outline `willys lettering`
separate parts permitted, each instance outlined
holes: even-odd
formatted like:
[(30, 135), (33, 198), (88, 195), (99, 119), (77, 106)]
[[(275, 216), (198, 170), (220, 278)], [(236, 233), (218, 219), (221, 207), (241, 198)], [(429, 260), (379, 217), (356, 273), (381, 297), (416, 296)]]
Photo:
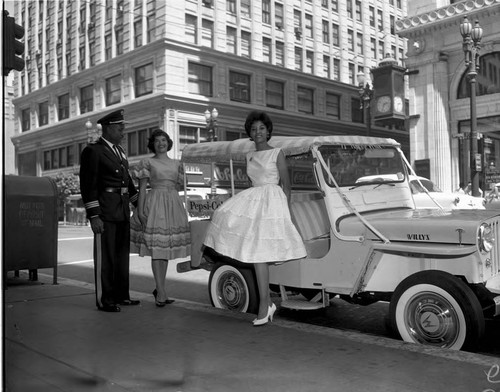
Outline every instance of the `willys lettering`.
[(413, 233), (411, 234), (407, 234), (407, 236), (408, 240), (421, 241), (430, 241), (430, 235), (428, 234), (421, 234)]

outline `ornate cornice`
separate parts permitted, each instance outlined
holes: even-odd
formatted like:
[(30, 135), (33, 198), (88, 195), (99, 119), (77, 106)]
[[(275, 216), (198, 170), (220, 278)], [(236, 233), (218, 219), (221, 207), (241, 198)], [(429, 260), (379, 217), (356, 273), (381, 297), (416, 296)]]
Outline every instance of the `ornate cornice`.
[(403, 37), (416, 30), (421, 30), (433, 26), (442, 22), (449, 22), (463, 16), (473, 14), (488, 9), (494, 8), (500, 10), (500, 0), (467, 0), (421, 14), (401, 19), (395, 22), (395, 30), (397, 34)]

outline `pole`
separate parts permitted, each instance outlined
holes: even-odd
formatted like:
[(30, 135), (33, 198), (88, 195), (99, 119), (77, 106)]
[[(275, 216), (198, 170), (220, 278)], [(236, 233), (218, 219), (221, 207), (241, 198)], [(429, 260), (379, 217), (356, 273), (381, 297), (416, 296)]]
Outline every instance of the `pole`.
[(478, 151), (477, 130), (476, 101), (476, 74), (477, 76), (475, 60), (470, 63), (470, 71), (468, 75), (470, 82), (470, 102), (471, 124), (470, 141), (471, 145), (470, 152), (470, 166), (471, 176), (472, 196), (480, 196), (479, 189), (479, 174), (476, 168), (476, 156)]

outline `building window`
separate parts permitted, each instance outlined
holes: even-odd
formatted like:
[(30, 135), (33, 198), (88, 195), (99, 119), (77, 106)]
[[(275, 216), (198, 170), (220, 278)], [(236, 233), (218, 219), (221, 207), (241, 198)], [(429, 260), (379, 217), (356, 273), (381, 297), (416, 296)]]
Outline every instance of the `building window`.
[(303, 64), (302, 63), (302, 49), (298, 47), (295, 47), (295, 70), (300, 71), (302, 71)]
[(123, 29), (117, 29), (116, 31), (115, 29), (116, 47), (116, 54), (119, 55), (123, 54), (124, 50), (124, 42)]
[(364, 122), (363, 115), (363, 111), (361, 108), (361, 102), (359, 98), (351, 98), (351, 112), (352, 122), (358, 123), (362, 123)]
[(312, 39), (313, 37), (313, 16), (308, 14), (305, 14), (305, 36)]
[(65, 94), (58, 97), (58, 119), (61, 120), (68, 118), (69, 118), (69, 94)]
[(339, 28), (340, 27), (336, 24), (332, 24), (332, 43), (333, 45), (338, 47), (340, 43)]
[(240, 72), (230, 71), (229, 75), (230, 77), (230, 87), (229, 85), (230, 100), (235, 101), (241, 102), (250, 103), (250, 85), (251, 79), (250, 75), (241, 73)]
[(323, 43), (328, 44), (330, 39), (329, 24), (330, 23), (326, 20), (323, 20), (322, 23), (322, 35)]
[(271, 4), (270, 0), (262, 0), (262, 23), (269, 24), (271, 24)]
[(359, 33), (357, 33), (356, 45), (357, 49), (357, 54), (362, 55), (364, 55), (363, 44), (363, 34)]
[(96, 56), (97, 58), (96, 50), (96, 46), (94, 42), (90, 42), (89, 45), (89, 58), (90, 66), (94, 66), (96, 63)]
[(352, 4), (352, 0), (346, 0), (347, 14), (348, 18), (352, 19), (353, 17), (353, 11)]
[(272, 43), (271, 39), (263, 37), (263, 61), (268, 63), (272, 63)]
[(214, 41), (213, 36), (213, 31), (214, 27), (213, 22), (209, 20), (204, 19), (202, 20), (201, 39), (201, 45), (206, 47), (213, 48)]
[(306, 51), (306, 57), (305, 72), (312, 74), (314, 73), (314, 52), (312, 51)]
[(120, 103), (121, 99), (121, 75), (117, 75), (106, 79), (106, 107), (117, 103)]
[(23, 109), (21, 113), (21, 117), (22, 125), (21, 123), (22, 131), (23, 132), (25, 132), (30, 130), (30, 123), (31, 125), (30, 116), (30, 109)]
[(110, 60), (112, 57), (112, 38), (111, 34), (109, 34), (105, 36), (105, 58), (106, 60)]
[(147, 146), (148, 144), (148, 139), (152, 132), (153, 128), (143, 129), (127, 133), (127, 152), (129, 156), (134, 156), (145, 155), (150, 152)]
[(187, 14), (185, 17), (185, 39), (186, 43), (197, 44), (197, 17), (192, 15)]
[(340, 79), (340, 60), (338, 59), (334, 59), (333, 62), (333, 80), (335, 80), (339, 81)]
[(213, 88), (212, 71), (212, 67), (199, 64), (191, 62), (189, 62), (188, 67), (188, 77), (189, 93), (202, 95), (210, 97), (213, 96)]
[(338, 12), (338, 0), (331, 0), (331, 8), (333, 12)]
[(313, 97), (314, 93), (313, 89), (308, 88), (299, 86), (297, 89), (298, 107), (298, 111), (302, 113), (309, 114), (314, 114), (314, 102)]
[(107, 2), (106, 5), (106, 16), (105, 14), (106, 21), (110, 21), (112, 20), (113, 10), (113, 6), (112, 2)]
[(79, 66), (79, 70), (83, 70), (86, 68), (85, 65), (85, 48), (84, 46), (80, 46), (79, 51), (79, 55), (80, 61)]
[(332, 117), (336, 119), (340, 119), (340, 96), (336, 94), (328, 93), (327, 91), (326, 96), (326, 104), (325, 102), (326, 110), (326, 115)]
[(143, 66), (139, 67), (135, 69), (135, 96), (138, 97), (149, 94), (153, 93), (153, 65), (154, 64), (150, 63)]
[(330, 57), (325, 55), (323, 57), (323, 76), (326, 78), (331, 78), (331, 72)]
[(376, 39), (372, 38), (371, 37), (370, 44), (370, 50), (371, 56), (374, 60), (375, 59), (377, 58), (376, 43)]
[(282, 30), (283, 30), (284, 25), (283, 18), (283, 4), (277, 3), (275, 3), (275, 25), (277, 29)]
[(236, 54), (237, 54), (237, 47), (236, 38), (237, 32), (236, 28), (231, 27), (227, 26), (226, 29), (226, 49), (227, 53)]
[[(66, 72), (67, 76), (70, 76), (71, 74), (71, 54), (69, 53), (67, 53), (65, 57), (66, 57)], [(30, 86), (30, 82), (28, 80), (28, 82)], [(29, 73), (28, 76), (29, 78)], [(31, 89), (31, 86), (30, 87)], [(31, 93), (31, 90), (30, 91)]]
[(226, 0), (226, 11), (229, 13), (234, 14), (232, 15), (236, 14), (236, 0)]
[(360, 22), (362, 21), (362, 11), (361, 2), (360, 0), (356, 0), (355, 3), (355, 8), (356, 20)]
[(379, 58), (382, 59), (385, 57), (385, 46), (384, 41), (379, 41), (378, 46)]
[(143, 34), (142, 33), (142, 20), (140, 19), (134, 22), (134, 29), (135, 33), (134, 42), (135, 48), (141, 47), (142, 45)]
[(242, 57), (251, 58), (251, 33), (245, 31), (241, 31), (241, 55)]
[(355, 74), (356, 74), (355, 70), (355, 66), (353, 63), (349, 63), (348, 66), (348, 71), (349, 83), (351, 84), (355, 84)]
[(348, 29), (347, 34), (347, 36), (348, 50), (353, 51), (354, 51), (354, 38), (353, 31)]
[(284, 67), (285, 63), (284, 62), (284, 43), (279, 41), (276, 41), (275, 49), (276, 53), (276, 65), (279, 66)]
[(156, 38), (156, 16), (153, 12), (153, 14), (149, 14), (147, 17), (147, 42), (149, 43), (153, 42)]
[(47, 101), (46, 102), (40, 103), (39, 106), (39, 119), (38, 117), (39, 122), (39, 126), (47, 125), (48, 124), (49, 112), (49, 105)]
[(375, 27), (375, 10), (373, 6), (369, 6), (369, 22), (371, 27)]
[(245, 17), (246, 18), (251, 18), (251, 0), (241, 0), (240, 6), (241, 8), (241, 16)]
[(93, 111), (93, 85), (89, 85), (80, 89), (80, 112), (81, 114)]
[(381, 10), (377, 10), (377, 26), (379, 31), (383, 31), (384, 30), (383, 19), (383, 12)]
[(266, 79), (266, 106), (279, 109), (284, 109), (284, 83), (272, 80)]
[(202, 128), (196, 127), (179, 125), (179, 139), (180, 149), (182, 150), (185, 145), (189, 144), (200, 143), (208, 141), (208, 133), (206, 128)]
[(390, 15), (390, 33), (394, 35), (395, 33), (395, 17), (392, 15)]

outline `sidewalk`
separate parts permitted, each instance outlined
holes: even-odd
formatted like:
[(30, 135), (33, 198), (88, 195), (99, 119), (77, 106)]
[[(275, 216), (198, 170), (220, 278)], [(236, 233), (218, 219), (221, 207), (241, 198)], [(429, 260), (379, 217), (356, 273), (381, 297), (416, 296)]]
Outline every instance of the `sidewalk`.
[(488, 381), (486, 374), (492, 367), (500, 365), (498, 359), (469, 353), (432, 349), (383, 338), (286, 321), (278, 317), (271, 325), (257, 328), (250, 325), (254, 315), (229, 312), (179, 300), (164, 308), (155, 308), (151, 295), (133, 293), (134, 298), (142, 299), (138, 307), (122, 307), (122, 313), (107, 313), (96, 311), (92, 285), (61, 278), (58, 285), (51, 285), (51, 276), (39, 274), (39, 282), (27, 282), (22, 273), (20, 278), (10, 278), (4, 292), (5, 336), (4, 342), (5, 358), (5, 390), (10, 392), (27, 391), (147, 391), (217, 392), (231, 391), (316, 392), (357, 392), (361, 391), (384, 392), (439, 392), (446, 391), (481, 392), (489, 388), (496, 391), (500, 385)]

